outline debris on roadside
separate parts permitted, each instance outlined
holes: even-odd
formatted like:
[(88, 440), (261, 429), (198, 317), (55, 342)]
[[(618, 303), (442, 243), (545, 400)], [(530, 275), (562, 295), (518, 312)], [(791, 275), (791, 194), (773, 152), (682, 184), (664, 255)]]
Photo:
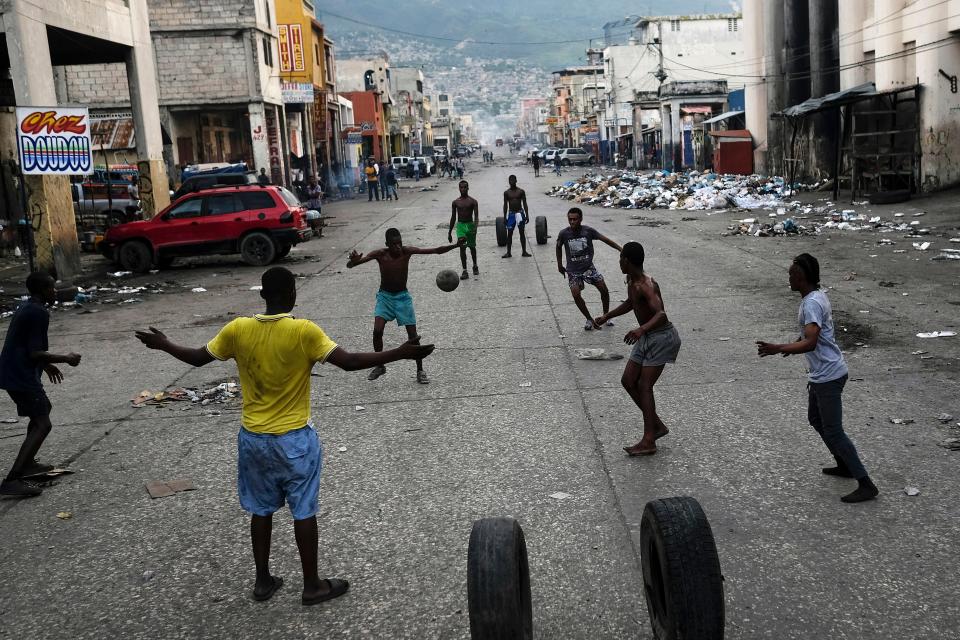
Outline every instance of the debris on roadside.
[(948, 438), (938, 443), (938, 446), (954, 451), (960, 451), (960, 438)]
[(73, 515), (72, 512), (66, 511), (61, 511), (56, 514), (56, 517), (62, 520), (67, 520), (72, 519)]
[(909, 418), (890, 418), (890, 423), (897, 425), (904, 425), (913, 424), (915, 421)]
[(944, 412), (935, 417), (940, 422), (945, 424), (954, 420), (954, 416), (948, 413)]
[(185, 388), (179, 387), (165, 391), (157, 392), (146, 390), (142, 391), (130, 400), (135, 408), (148, 405), (159, 406), (169, 402), (186, 402), (197, 403), (204, 406), (214, 403), (221, 404), (229, 402), (239, 396), (240, 388), (237, 383), (229, 381), (207, 389)]
[(151, 481), (146, 484), (146, 490), (152, 499), (167, 497), (176, 493), (197, 490), (196, 486), (190, 480), (180, 479), (168, 481)]
[(598, 348), (581, 348), (574, 351), (577, 358), (583, 360), (619, 360), (623, 358), (623, 354), (608, 354), (604, 349)]
[(924, 332), (915, 334), (917, 338), (933, 338), (948, 337), (952, 337), (957, 335), (955, 331), (945, 330), (940, 331)]
[(572, 495), (564, 492), (556, 492), (549, 495), (549, 497), (558, 500), (564, 500), (572, 497)]
[(908, 486), (904, 488), (904, 492), (907, 496), (911, 496), (911, 497), (919, 495), (921, 493), (919, 489), (915, 487)]

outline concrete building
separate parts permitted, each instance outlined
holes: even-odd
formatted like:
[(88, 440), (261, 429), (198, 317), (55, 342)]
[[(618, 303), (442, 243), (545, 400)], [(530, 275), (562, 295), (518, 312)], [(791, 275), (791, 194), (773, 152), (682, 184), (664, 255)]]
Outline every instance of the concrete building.
[(550, 143), (558, 146), (577, 147), (583, 143), (584, 133), (581, 126), (588, 124), (588, 118), (602, 99), (605, 91), (605, 79), (602, 66), (598, 65), (569, 67), (552, 73), (553, 104), (550, 123)]
[(390, 151), (387, 146), (388, 136), (386, 135), (387, 123), (379, 93), (374, 91), (355, 91), (351, 92), (341, 92), (340, 95), (352, 103), (353, 119), (353, 127), (344, 126), (344, 132), (353, 143), (361, 145), (362, 159), (372, 157), (379, 161), (384, 160), (389, 160)]
[(424, 114), (424, 76), (421, 69), (413, 67), (393, 67), (391, 75), (391, 87), (396, 103), (395, 108), (392, 113), (395, 125), (400, 131), (401, 155), (420, 155), (425, 144), (425, 125), (429, 123)]
[[(873, 83), (872, 91), (863, 91), (845, 108), (842, 122), (838, 105), (835, 111), (812, 111), (801, 137), (808, 141), (807, 149), (793, 150), (794, 161), (802, 163), (804, 175), (833, 175), (835, 163), (843, 180), (846, 165), (870, 165), (867, 159), (851, 152), (835, 158), (823, 144), (838, 138), (849, 147), (851, 131), (855, 125), (859, 143), (863, 131), (895, 130), (902, 133), (887, 135), (886, 146), (896, 146), (895, 152), (909, 158), (916, 151), (912, 189), (935, 190), (960, 183), (960, 159), (955, 152), (960, 138), (960, 96), (957, 92), (957, 65), (960, 60), (960, 0), (812, 0), (781, 3), (748, 0), (744, 6), (747, 47), (753, 60), (743, 73), (761, 77), (746, 89), (748, 128), (757, 131), (756, 163), (769, 173), (791, 168), (773, 150), (787, 145), (772, 145), (776, 135), (783, 135), (784, 123), (769, 118), (787, 107)], [(897, 161), (873, 172), (895, 174), (908, 170), (904, 161)], [(870, 151), (872, 156), (885, 153), (882, 146)], [(778, 46), (779, 34), (789, 47)], [(808, 47), (812, 55), (801, 55)], [(833, 101), (845, 102), (843, 95)]]
[[(0, 4), (0, 153), (4, 166), (4, 180), (0, 180), (0, 190), (9, 190), (13, 186), (8, 158), (17, 158), (13, 106), (87, 105), (90, 93), (71, 101), (58, 94), (55, 69), (65, 73), (95, 66), (112, 65), (122, 79), (123, 99), (128, 102), (136, 132), (135, 149), (140, 178), (140, 192), (146, 211), (152, 213), (168, 204), (167, 175), (164, 167), (160, 115), (157, 108), (157, 74), (149, 29), (147, 0), (133, 0), (3, 0)], [(26, 212), (10, 206), (18, 202), (16, 198), (0, 197), (4, 209), (2, 217), (11, 220), (27, 217), (34, 230), (36, 255), (35, 266), (64, 280), (79, 272), (79, 246), (68, 177), (59, 176), (26, 176), (25, 183), (28, 198)]]
[[(267, 168), (274, 182), (285, 183), (288, 178), (287, 124), (280, 90), (276, 19), (273, 0), (146, 0), (149, 10), (149, 26), (156, 62), (161, 120), (168, 142), (165, 146), (166, 160), (175, 177), (184, 166), (208, 163), (245, 162), (251, 168)], [(99, 109), (110, 110), (126, 106), (124, 66), (116, 64), (67, 66), (63, 84), (64, 100), (89, 104)]]
[(364, 92), (374, 92), (381, 105), (377, 110), (382, 121), (376, 130), (381, 139), (374, 147), (379, 155), (375, 155), (378, 160), (388, 159), (392, 153), (393, 145), (391, 138), (390, 120), (395, 102), (391, 86), (391, 71), (389, 58), (386, 53), (367, 58), (353, 58), (338, 60), (336, 71), (337, 89), (353, 100), (357, 119), (363, 124), (371, 125), (374, 121), (363, 119), (374, 114), (363, 97), (359, 101), (350, 96)]
[(313, 133), (314, 145), (318, 166), (318, 172), (330, 185), (337, 184), (347, 153), (342, 136), (343, 126), (341, 104), (336, 83), (336, 62), (334, 42), (327, 35), (323, 25), (313, 19), (312, 26), (314, 59), (313, 80), (315, 101), (314, 106)]
[[(634, 132), (660, 125), (659, 89), (664, 82), (682, 82), (725, 79), (725, 73), (732, 73), (744, 58), (743, 16), (739, 13), (639, 17), (634, 23), (631, 36), (626, 44), (609, 46), (602, 50), (603, 73), (605, 80), (605, 101), (599, 105), (598, 121), (603, 159), (610, 163), (611, 149), (623, 156), (623, 141), (630, 137), (633, 147), (626, 152), (632, 157), (639, 139)], [(729, 88), (742, 88), (744, 80), (732, 75), (727, 79)]]

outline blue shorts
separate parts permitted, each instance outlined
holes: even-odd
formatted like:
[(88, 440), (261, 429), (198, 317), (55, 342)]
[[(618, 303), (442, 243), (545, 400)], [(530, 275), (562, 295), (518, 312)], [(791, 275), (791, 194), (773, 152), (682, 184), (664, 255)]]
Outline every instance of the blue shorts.
[(509, 212), (506, 219), (506, 226), (508, 230), (514, 229), (517, 225), (524, 226), (527, 221), (527, 217), (526, 213), (522, 211), (516, 212)]
[(377, 294), (374, 315), (389, 321), (395, 320), (399, 326), (415, 325), (416, 321), (412, 297), (407, 290), (396, 293), (379, 290)]
[(237, 484), (240, 503), (244, 510), (254, 515), (269, 516), (282, 507), (286, 501), (295, 521), (316, 516), (319, 504), (319, 487), (322, 464), (322, 443), (312, 426), (308, 425), (279, 435), (254, 433), (241, 428), (238, 437), (238, 479)]

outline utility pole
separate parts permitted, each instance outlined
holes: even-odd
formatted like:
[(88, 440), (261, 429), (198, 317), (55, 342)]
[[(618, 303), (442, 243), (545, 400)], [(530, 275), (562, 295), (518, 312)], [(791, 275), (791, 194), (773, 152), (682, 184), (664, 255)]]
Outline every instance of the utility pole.
[[(658, 53), (658, 68), (655, 74), (654, 74), (661, 86), (666, 79), (667, 75), (663, 67), (664, 56), (663, 55), (662, 28), (662, 20), (658, 20), (658, 37), (654, 40), (654, 44), (656, 45)], [(659, 93), (659, 87), (658, 89), (658, 95)]]

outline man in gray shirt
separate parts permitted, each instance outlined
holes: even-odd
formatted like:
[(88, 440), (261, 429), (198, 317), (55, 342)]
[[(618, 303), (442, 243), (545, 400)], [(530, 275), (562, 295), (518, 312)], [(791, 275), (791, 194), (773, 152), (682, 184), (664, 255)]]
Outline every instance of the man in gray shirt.
[(873, 499), (880, 493), (869, 477), (854, 445), (845, 433), (842, 424), (842, 392), (848, 377), (848, 369), (840, 349), (835, 339), (831, 305), (826, 293), (820, 289), (820, 272), (818, 260), (806, 252), (795, 258), (789, 270), (790, 289), (801, 294), (802, 300), (798, 316), (801, 336), (793, 343), (777, 344), (758, 341), (758, 355), (762, 357), (779, 353), (784, 356), (804, 353), (809, 364), (808, 387), (808, 419), (836, 460), (836, 466), (823, 468), (823, 474), (857, 479), (858, 489), (840, 498), (843, 502), (852, 503)]

